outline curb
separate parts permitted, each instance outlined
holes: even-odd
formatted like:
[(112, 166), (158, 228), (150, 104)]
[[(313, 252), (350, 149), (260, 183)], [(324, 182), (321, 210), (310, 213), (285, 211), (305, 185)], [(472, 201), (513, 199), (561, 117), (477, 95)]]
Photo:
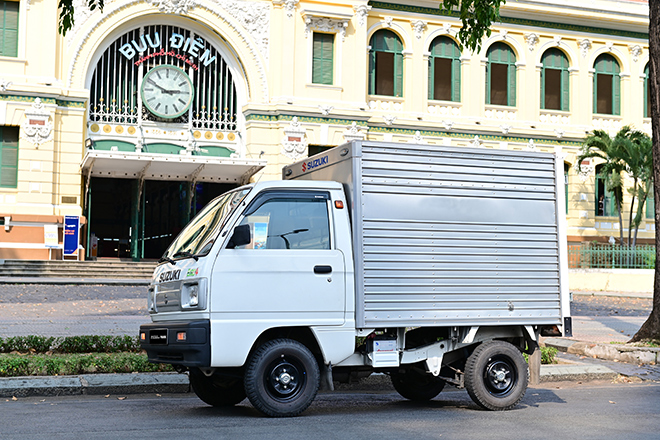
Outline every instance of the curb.
[(149, 285), (151, 281), (150, 279), (135, 278), (136, 279), (118, 279), (96, 278), (57, 278), (53, 277), (49, 278), (39, 277), (8, 277), (0, 277), (0, 284), (36, 284), (59, 285), (109, 285), (128, 286)]
[(58, 396), (119, 394), (160, 393), (185, 393), (190, 391), (188, 376), (175, 373), (140, 373), (138, 374), (96, 374), (73, 376), (24, 377), (0, 378), (0, 397)]
[[(133, 373), (131, 374), (92, 374), (76, 376), (42, 376), (0, 378), (0, 398), (40, 396), (57, 396), (164, 393), (191, 393), (188, 376), (184, 374), (174, 373)], [(582, 364), (574, 365), (541, 365), (540, 383), (572, 380), (579, 381), (614, 379), (618, 374), (606, 367)], [(335, 390), (339, 392), (351, 391), (356, 392), (395, 391), (387, 374), (375, 373), (355, 383), (345, 384), (335, 383)]]
[(605, 344), (591, 343), (559, 338), (545, 338), (543, 342), (546, 346), (550, 346), (555, 348), (559, 351), (565, 352), (571, 354), (587, 356), (602, 359), (629, 363), (638, 364), (658, 364), (660, 360), (660, 348), (654, 348), (640, 347), (623, 344)]

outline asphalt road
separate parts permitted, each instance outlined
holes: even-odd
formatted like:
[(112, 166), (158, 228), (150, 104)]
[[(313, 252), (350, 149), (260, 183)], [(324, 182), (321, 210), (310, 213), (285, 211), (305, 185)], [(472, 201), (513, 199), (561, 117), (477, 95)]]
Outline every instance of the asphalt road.
[(503, 412), (490, 412), (477, 409), (465, 391), (446, 391), (429, 403), (419, 404), (407, 401), (393, 393), (336, 393), (321, 394), (308, 410), (298, 418), (274, 419), (263, 417), (246, 401), (235, 407), (224, 409), (208, 407), (195, 397), (182, 395), (88, 396), (49, 398), (1, 399), (0, 404), (0, 436), (3, 440), (24, 439), (159, 439), (203, 438), (226, 439), (366, 439), (391, 440), (412, 439), (587, 439), (656, 439), (660, 430), (658, 408), (660, 404), (660, 384), (558, 383), (529, 389), (521, 405), (514, 410)]

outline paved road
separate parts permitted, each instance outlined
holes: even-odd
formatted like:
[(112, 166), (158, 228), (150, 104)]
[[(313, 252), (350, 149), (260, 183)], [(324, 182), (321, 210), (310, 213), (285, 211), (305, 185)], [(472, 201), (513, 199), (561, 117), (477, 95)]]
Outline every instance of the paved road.
[(397, 440), (406, 439), (505, 439), (509, 440), (558, 439), (623, 439), (632, 440), (657, 438), (660, 431), (658, 408), (660, 404), (660, 384), (591, 384), (563, 383), (529, 389), (521, 405), (514, 410), (503, 412), (490, 412), (477, 409), (465, 391), (446, 391), (429, 403), (419, 404), (407, 401), (392, 392), (366, 393), (362, 392), (321, 394), (308, 410), (298, 418), (274, 419), (263, 417), (246, 402), (229, 409), (217, 409), (206, 406), (194, 396), (172, 395), (132, 395), (120, 401), (121, 396), (87, 396), (48, 398), (0, 399), (0, 428), (2, 440), (27, 439), (45, 440), (70, 439), (155, 439), (162, 440), (187, 438), (296, 440), (361, 439)]
[[(69, 285), (0, 285), (0, 337), (28, 335), (63, 336), (90, 334), (129, 334), (136, 335), (141, 324), (150, 322), (146, 307), (147, 286)], [(574, 339), (595, 342), (626, 342), (639, 328), (648, 316), (652, 306), (652, 299), (606, 297), (585, 295), (574, 295), (571, 307), (574, 324)]]

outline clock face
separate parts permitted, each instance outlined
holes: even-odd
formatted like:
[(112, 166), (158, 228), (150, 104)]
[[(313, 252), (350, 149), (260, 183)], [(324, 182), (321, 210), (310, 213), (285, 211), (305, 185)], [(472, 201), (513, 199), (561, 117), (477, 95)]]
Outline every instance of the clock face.
[(194, 89), (193, 84), (190, 78), (183, 70), (171, 65), (160, 65), (147, 72), (143, 79), (141, 89), (142, 101), (149, 111), (159, 118), (172, 119), (183, 115), (191, 106), (194, 93)]

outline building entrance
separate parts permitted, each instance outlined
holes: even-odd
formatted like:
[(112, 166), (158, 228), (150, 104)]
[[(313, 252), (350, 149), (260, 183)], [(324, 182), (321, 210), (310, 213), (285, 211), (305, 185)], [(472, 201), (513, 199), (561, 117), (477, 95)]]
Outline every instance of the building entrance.
[(158, 259), (181, 230), (199, 210), (215, 197), (237, 186), (235, 184), (197, 183), (190, 195), (190, 182), (155, 181), (145, 180), (141, 193), (137, 180), (92, 177), (89, 188), (87, 213), (89, 221), (88, 240), (97, 242), (97, 257), (103, 258)]

